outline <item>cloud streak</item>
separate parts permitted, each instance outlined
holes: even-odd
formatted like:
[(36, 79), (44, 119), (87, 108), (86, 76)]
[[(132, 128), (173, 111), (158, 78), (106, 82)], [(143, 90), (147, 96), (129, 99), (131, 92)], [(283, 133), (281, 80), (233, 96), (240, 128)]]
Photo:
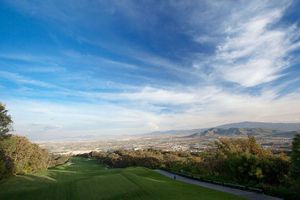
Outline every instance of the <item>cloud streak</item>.
[(300, 29), (295, 25), (291, 25), (287, 27), (274, 28), (273, 25), (280, 20), (286, 8), (277, 8), (279, 9), (269, 11), (267, 10), (261, 15), (255, 16), (245, 20), (241, 20), (240, 24), (233, 28), (229, 26), (227, 32), (227, 37), (225, 41), (219, 45), (216, 54), (217, 59), (220, 64), (216, 67), (222, 74), (225, 79), (239, 84), (246, 87), (251, 87), (275, 80), (281, 76), (282, 76), (281, 72), (291, 65), (290, 60), (290, 53), (299, 48), (299, 41), (298, 43)]
[[(158, 90), (156, 94), (160, 95), (149, 98), (145, 91), (141, 91), (139, 98), (132, 99), (132, 95), (130, 95), (130, 101), (136, 102), (132, 104), (115, 105), (114, 103), (105, 103), (101, 104), (95, 103), (56, 103), (47, 101), (17, 100), (13, 100), (7, 99), (9, 109), (11, 113), (15, 118), (16, 128), (17, 133), (28, 134), (33, 138), (38, 139), (60, 138), (84, 135), (98, 135), (135, 134), (160, 130), (207, 127), (217, 125), (221, 123), (234, 122), (246, 120), (261, 121), (298, 122), (300, 114), (300, 97), (299, 93), (291, 94), (278, 99), (272, 92), (266, 92), (262, 95), (257, 97), (244, 94), (234, 94), (223, 91), (213, 91), (210, 95), (204, 96), (199, 95), (198, 98), (191, 100), (191, 96), (195, 96), (196, 91), (184, 92), (177, 92), (175, 96), (170, 95), (172, 92)], [(183, 104), (189, 105), (185, 109), (169, 112), (171, 113), (158, 111), (158, 106), (152, 107), (151, 105), (158, 104), (175, 104), (174, 99), (169, 97), (174, 97), (180, 100), (176, 102), (177, 106)], [(56, 124), (54, 128), (48, 129), (49, 124)], [(30, 126), (33, 121), (40, 126)], [(119, 98), (124, 100), (124, 95), (120, 95)], [(160, 109), (166, 109), (162, 105)], [(151, 95), (156, 92), (150, 91)], [(114, 100), (119, 99), (114, 96)], [(144, 102), (140, 101), (144, 98)]]
[(17, 73), (13, 73), (4, 71), (0, 71), (0, 76), (2, 79), (6, 79), (18, 84), (27, 85), (36, 86), (46, 88), (55, 88), (56, 86), (52, 84), (45, 82), (33, 79), (28, 78), (18, 74)]

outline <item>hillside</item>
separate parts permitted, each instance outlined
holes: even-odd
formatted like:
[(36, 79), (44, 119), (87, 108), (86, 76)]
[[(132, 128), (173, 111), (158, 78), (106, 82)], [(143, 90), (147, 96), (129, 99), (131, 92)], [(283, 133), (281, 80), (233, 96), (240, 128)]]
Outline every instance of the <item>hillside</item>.
[(180, 130), (159, 131), (146, 134), (149, 135), (155, 136), (164, 135), (170, 135), (194, 137), (197, 136), (248, 136), (246, 135), (253, 136), (263, 136), (280, 137), (284, 137), (291, 138), (300, 131), (300, 123), (279, 123), (257, 122), (241, 122), (235, 123), (226, 124), (209, 128), (190, 129)]
[(229, 129), (230, 128), (257, 128), (268, 129), (284, 131), (296, 131), (300, 130), (300, 123), (279, 123), (261, 122), (250, 122), (246, 121), (246, 122), (233, 123), (221, 125), (216, 127), (217, 128)]
[(259, 128), (211, 128), (204, 131), (195, 133), (188, 136), (189, 137), (196, 137), (205, 136), (210, 137), (208, 136), (215, 137), (224, 136), (228, 137), (243, 136), (257, 136), (261, 137), (265, 136), (272, 137), (282, 137), (291, 138), (298, 133), (300, 133), (300, 131), (285, 131), (269, 129)]

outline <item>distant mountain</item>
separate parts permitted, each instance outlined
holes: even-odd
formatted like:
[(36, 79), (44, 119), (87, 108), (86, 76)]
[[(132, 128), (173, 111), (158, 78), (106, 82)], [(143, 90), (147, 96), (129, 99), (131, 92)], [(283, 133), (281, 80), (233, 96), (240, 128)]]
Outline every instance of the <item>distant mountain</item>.
[(172, 135), (182, 137), (180, 136), (188, 137), (211, 136), (248, 136), (246, 135), (255, 136), (262, 136), (283, 137), (287, 137), (289, 138), (294, 137), (295, 134), (300, 133), (300, 123), (278, 123), (256, 122), (251, 122), (245, 121), (247, 122), (243, 122), (227, 124), (222, 125), (211, 128), (188, 129), (186, 130), (177, 130), (159, 131), (146, 134), (147, 135), (155, 136), (166, 135)]
[(285, 137), (289, 138), (294, 137), (295, 134), (300, 133), (300, 131), (284, 131), (268, 129), (258, 128), (211, 128), (204, 131), (195, 133), (188, 136), (186, 137), (192, 137), (192, 138), (196, 137), (205, 136), (217, 137), (222, 136), (232, 137), (239, 136), (258, 136), (281, 137)]
[(287, 131), (289, 132), (284, 132), (272, 134), (273, 137), (280, 137), (293, 138), (296, 134), (300, 134), (300, 131)]
[(222, 128), (226, 129), (233, 128), (258, 128), (275, 130), (286, 131), (296, 131), (300, 130), (300, 123), (276, 123), (258, 122), (249, 122), (248, 121), (244, 122), (234, 123), (218, 126), (215, 128)]

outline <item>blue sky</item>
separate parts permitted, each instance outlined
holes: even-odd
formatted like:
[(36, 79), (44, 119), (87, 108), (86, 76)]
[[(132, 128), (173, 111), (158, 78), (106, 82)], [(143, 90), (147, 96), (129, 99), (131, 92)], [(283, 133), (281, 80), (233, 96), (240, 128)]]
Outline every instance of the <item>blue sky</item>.
[(248, 121), (300, 122), (300, 11), (300, 2), (287, 0), (220, 1), (121, 1), (47, 0), (43, 1), (9, 0), (0, 2), (0, 100), (6, 104), (15, 121), (14, 125), (16, 133), (28, 136), (32, 139), (38, 140), (90, 136), (135, 134), (163, 130), (208, 127), (229, 122)]

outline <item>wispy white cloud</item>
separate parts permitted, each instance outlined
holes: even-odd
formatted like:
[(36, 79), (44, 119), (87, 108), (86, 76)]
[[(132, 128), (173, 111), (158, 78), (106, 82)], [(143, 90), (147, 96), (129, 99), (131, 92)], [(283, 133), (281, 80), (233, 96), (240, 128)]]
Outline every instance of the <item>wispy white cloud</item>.
[[(194, 67), (199, 69), (199, 72), (202, 76), (214, 81), (218, 79), (239, 84), (244, 87), (252, 87), (273, 81), (285, 75), (283, 71), (292, 65), (294, 59), (291, 55), (292, 52), (299, 49), (300, 28), (295, 24), (283, 24), (280, 21), (291, 4), (291, 1), (253, 1), (233, 6), (226, 11), (231, 11), (227, 16), (223, 16), (222, 21), (217, 28), (207, 35), (202, 35), (194, 32), (195, 40), (199, 40), (203, 43), (203, 37), (207, 42), (206, 36), (210, 38), (218, 36), (218, 40), (213, 40), (217, 47), (215, 53), (206, 57), (202, 56), (197, 60), (194, 61)], [(217, 9), (224, 6), (224, 4), (218, 3), (212, 3), (211, 6)], [(213, 10), (208, 10), (214, 15), (219, 15)], [(206, 68), (210, 68), (209, 73), (204, 73)], [(225, 13), (221, 12), (220, 17)]]
[(27, 67), (22, 71), (33, 73), (59, 73), (64, 72), (67, 70), (63, 67), (55, 66), (36, 66), (34, 67)]
[(159, 88), (147, 87), (143, 87), (130, 92), (122, 92), (113, 94), (111, 93), (102, 94), (101, 97), (105, 99), (115, 100), (130, 101), (142, 103), (146, 103), (150, 105), (157, 104), (173, 105), (177, 106), (201, 103), (201, 102), (206, 101), (221, 90), (215, 87), (211, 86), (211, 87), (207, 86), (200, 89), (190, 88), (185, 88), (184, 90), (176, 89)]
[(47, 88), (55, 88), (58, 86), (53, 85), (53, 84), (37, 80), (28, 78), (24, 76), (20, 75), (19, 74), (5, 71), (0, 71), (0, 76), (2, 79), (6, 79), (18, 84), (30, 85), (35, 86)]
[(120, 68), (133, 69), (137, 70), (139, 67), (139, 66), (125, 62), (118, 61), (111, 59), (106, 58), (95, 55), (87, 54), (83, 54), (75, 51), (69, 50), (65, 50), (67, 51), (63, 51), (63, 54), (73, 59), (75, 59), (79, 61), (80, 62), (82, 62), (87, 65), (98, 66), (103, 68), (107, 67), (107, 68), (111, 67)]
[(0, 58), (3, 59), (17, 60), (21, 61), (32, 62), (50, 62), (54, 60), (53, 57), (49, 56), (33, 54), (19, 53), (2, 53), (4, 52), (0, 53)]
[(284, 69), (290, 66), (289, 58), (290, 54), (289, 53), (299, 47), (299, 43), (296, 42), (299, 37), (300, 30), (295, 24), (287, 27), (274, 27), (274, 24), (284, 15), (285, 8), (279, 8), (276, 10), (266, 10), (264, 14), (241, 20), (240, 24), (235, 27), (228, 27), (228, 36), (226, 40), (218, 46), (218, 49), (216, 55), (218, 62), (216, 69), (222, 74), (226, 80), (234, 82), (246, 87), (251, 87), (275, 80), (281, 76)]
[[(158, 102), (162, 103), (160, 98), (157, 96), (153, 99), (149, 98), (144, 94), (148, 104), (144, 104), (138, 99), (133, 99), (134, 103), (130, 104), (117, 105), (112, 103), (105, 103), (99, 104), (99, 102), (91, 103), (49, 102), (49, 101), (23, 99), (15, 100), (6, 100), (10, 112), (14, 117), (16, 131), (22, 134), (28, 134), (32, 137), (41, 139), (46, 138), (60, 138), (83, 135), (92, 135), (97, 136), (109, 134), (130, 134), (148, 132), (158, 130), (207, 127), (229, 122), (246, 120), (261, 121), (295, 122), (299, 121), (300, 111), (300, 97), (299, 93), (295, 93), (279, 98), (273, 92), (267, 91), (258, 96), (253, 96), (245, 94), (231, 93), (224, 91), (214, 91), (210, 95), (202, 97), (199, 93), (198, 98), (191, 100), (191, 96), (195, 96), (196, 92), (194, 91), (187, 92), (183, 91), (179, 91), (170, 98), (168, 96), (173, 92), (167, 91), (156, 91), (164, 99), (164, 103), (174, 104), (173, 97), (180, 99), (177, 105), (189, 102), (187, 108), (178, 112), (158, 112), (157, 107), (153, 109), (152, 105)], [(39, 126), (31, 126), (34, 121)], [(50, 124), (55, 124), (55, 127), (49, 128)], [(151, 94), (156, 93), (151, 90)]]
[[(34, 100), (7, 100), (7, 105), (10, 112), (14, 117), (15, 129), (17, 133), (29, 135), (33, 138), (45, 139), (46, 138), (63, 138), (81, 135), (94, 135), (119, 134), (126, 134), (139, 132), (144, 132), (148, 129), (150, 129), (154, 126), (148, 123), (153, 119), (153, 114), (144, 111), (118, 106), (111, 104), (101, 104), (69, 103), (58, 103)], [(48, 126), (55, 124), (55, 127), (49, 129)], [(32, 126), (33, 122), (39, 126)]]

